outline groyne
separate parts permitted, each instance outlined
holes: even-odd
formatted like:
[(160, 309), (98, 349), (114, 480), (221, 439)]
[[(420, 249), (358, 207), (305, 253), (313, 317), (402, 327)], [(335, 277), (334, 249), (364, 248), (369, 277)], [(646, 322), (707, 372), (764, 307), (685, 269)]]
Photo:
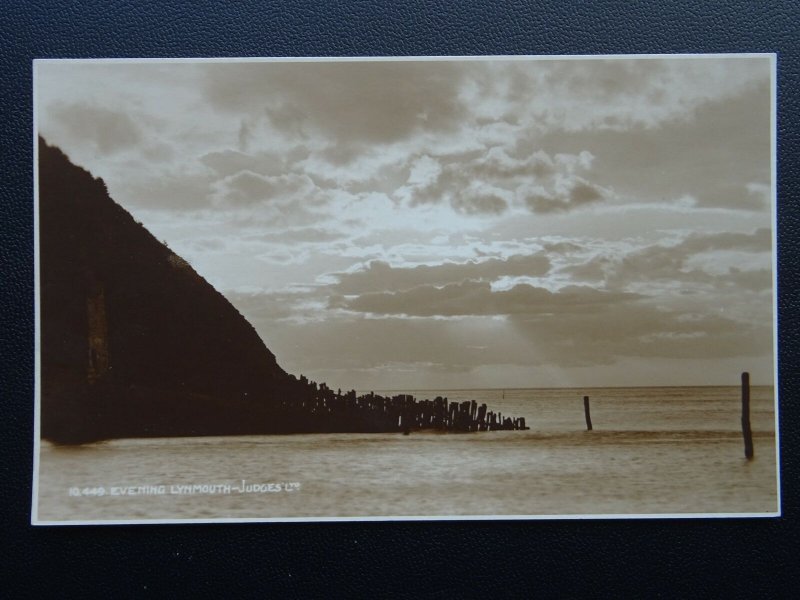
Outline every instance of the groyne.
[(440, 396), (430, 399), (418, 399), (408, 394), (385, 396), (373, 393), (359, 395), (353, 390), (344, 393), (340, 390), (334, 391), (323, 384), (318, 384), (301, 375), (291, 394), (284, 395), (279, 402), (278, 412), (282, 430), (296, 432), (398, 432), (409, 433), (420, 430), (434, 430), (454, 432), (469, 432), (528, 429), (524, 417), (511, 417), (489, 410), (485, 402), (479, 405), (475, 400), (456, 402)]

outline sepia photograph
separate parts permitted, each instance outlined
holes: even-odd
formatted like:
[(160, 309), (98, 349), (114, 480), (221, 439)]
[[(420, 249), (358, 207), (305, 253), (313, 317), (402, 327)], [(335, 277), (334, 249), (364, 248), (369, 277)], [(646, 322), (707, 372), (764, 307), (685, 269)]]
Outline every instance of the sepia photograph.
[(371, 520), (772, 517), (781, 515), (776, 374), (775, 54), (698, 55), (673, 55), (204, 59), (38, 59), (33, 63), (36, 308), (36, 381), (32, 523), (36, 525)]

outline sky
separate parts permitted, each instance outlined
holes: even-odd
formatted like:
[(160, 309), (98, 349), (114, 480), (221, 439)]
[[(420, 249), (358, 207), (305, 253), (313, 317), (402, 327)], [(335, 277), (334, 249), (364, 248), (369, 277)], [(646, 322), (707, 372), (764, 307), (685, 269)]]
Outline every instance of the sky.
[(771, 155), (771, 60), (765, 56), (361, 61), (183, 61), (161, 62), (38, 61), (34, 69), (37, 132), (107, 184), (111, 196), (222, 293), (253, 324), (284, 370), (348, 390), (738, 384), (740, 372), (749, 370), (756, 385), (773, 382), (773, 189)]

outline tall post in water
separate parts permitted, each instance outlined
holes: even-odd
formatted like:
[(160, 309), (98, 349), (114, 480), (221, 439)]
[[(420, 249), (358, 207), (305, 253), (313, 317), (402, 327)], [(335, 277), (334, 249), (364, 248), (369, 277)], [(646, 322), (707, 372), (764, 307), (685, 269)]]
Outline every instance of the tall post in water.
[(590, 409), (589, 396), (584, 396), (583, 398), (585, 417), (588, 432), (592, 430), (592, 425), (590, 413)]
[(750, 420), (750, 384), (748, 372), (743, 372), (741, 376), (742, 412), (741, 421), (745, 450), (745, 455), (748, 460), (752, 460), (754, 453)]

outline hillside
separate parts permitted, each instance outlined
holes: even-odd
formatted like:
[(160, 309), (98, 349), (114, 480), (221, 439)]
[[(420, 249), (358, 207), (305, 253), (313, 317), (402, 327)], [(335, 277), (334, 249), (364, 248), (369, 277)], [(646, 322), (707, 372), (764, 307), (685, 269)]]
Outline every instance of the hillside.
[(239, 433), (274, 429), (269, 417), (277, 395), (294, 384), (251, 326), (221, 294), (110, 198), (103, 181), (69, 162), (65, 154), (39, 139), (40, 285), (41, 294), (42, 436), (60, 442), (148, 435), (192, 435)]

